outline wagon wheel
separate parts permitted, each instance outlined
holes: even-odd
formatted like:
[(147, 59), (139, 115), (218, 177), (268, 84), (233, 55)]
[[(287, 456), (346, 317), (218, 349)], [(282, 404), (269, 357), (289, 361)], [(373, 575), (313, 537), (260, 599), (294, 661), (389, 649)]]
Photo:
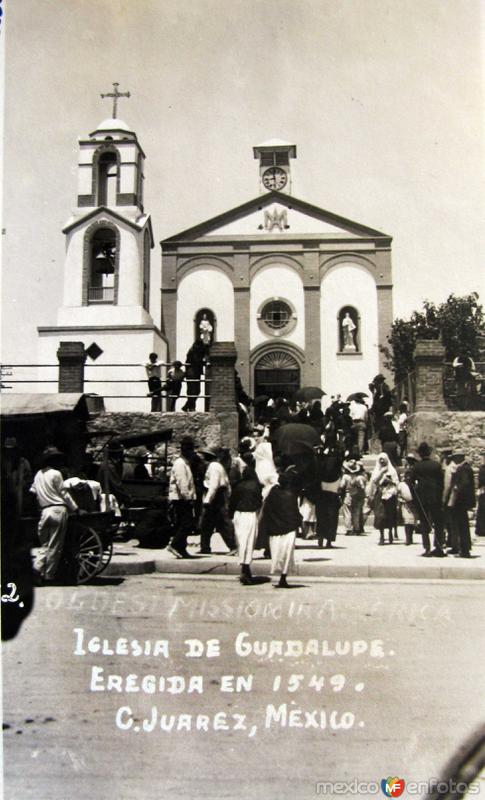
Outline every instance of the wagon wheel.
[(101, 562), (97, 572), (97, 575), (101, 574), (106, 568), (110, 562), (112, 557), (113, 551), (113, 542), (112, 541), (104, 544), (103, 550), (101, 558)]
[(75, 558), (77, 571), (76, 575), (78, 584), (85, 583), (97, 574), (103, 562), (103, 546), (101, 538), (97, 532), (92, 528), (87, 526), (83, 526), (79, 535), (79, 548)]

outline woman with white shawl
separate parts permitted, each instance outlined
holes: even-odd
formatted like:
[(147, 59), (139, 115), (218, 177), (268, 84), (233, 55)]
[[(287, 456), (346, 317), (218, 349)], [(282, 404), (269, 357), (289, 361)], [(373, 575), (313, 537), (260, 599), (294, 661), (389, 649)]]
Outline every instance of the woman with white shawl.
[(378, 455), (376, 465), (372, 473), (367, 492), (368, 503), (374, 512), (374, 526), (380, 533), (379, 545), (385, 545), (384, 532), (386, 528), (389, 532), (389, 544), (393, 543), (393, 530), (397, 524), (397, 489), (399, 481), (397, 473), (386, 453), (382, 452)]
[(253, 453), (255, 461), (255, 470), (259, 481), (263, 488), (262, 493), (263, 499), (267, 496), (272, 487), (278, 483), (278, 474), (273, 457), (273, 451), (271, 443), (265, 439), (260, 439)]

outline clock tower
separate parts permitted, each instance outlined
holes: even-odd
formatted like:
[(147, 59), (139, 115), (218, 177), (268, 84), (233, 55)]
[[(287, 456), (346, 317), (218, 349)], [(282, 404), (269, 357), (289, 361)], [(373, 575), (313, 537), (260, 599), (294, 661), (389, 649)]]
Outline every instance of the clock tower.
[(277, 139), (273, 139), (253, 147), (254, 158), (259, 159), (260, 193), (275, 190), (291, 194), (291, 182), (290, 159), (296, 158), (296, 145)]

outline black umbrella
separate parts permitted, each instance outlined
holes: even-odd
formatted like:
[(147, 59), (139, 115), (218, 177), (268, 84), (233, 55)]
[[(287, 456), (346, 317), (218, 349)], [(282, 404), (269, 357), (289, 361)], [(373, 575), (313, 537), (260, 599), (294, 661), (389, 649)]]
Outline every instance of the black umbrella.
[(354, 393), (353, 393), (347, 397), (347, 402), (354, 400), (363, 399), (369, 396), (364, 392), (356, 392)]
[(311, 425), (300, 423), (289, 423), (281, 426), (275, 433), (274, 437), (277, 451), (283, 455), (294, 455), (308, 451), (321, 444), (317, 431)]
[(295, 394), (295, 399), (300, 402), (308, 402), (314, 400), (321, 399), (322, 396), (326, 394), (321, 388), (313, 386), (307, 386), (299, 389)]

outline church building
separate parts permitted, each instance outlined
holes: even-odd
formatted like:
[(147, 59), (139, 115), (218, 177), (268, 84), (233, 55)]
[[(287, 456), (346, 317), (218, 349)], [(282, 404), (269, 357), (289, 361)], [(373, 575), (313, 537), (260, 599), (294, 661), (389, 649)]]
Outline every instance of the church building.
[[(86, 390), (104, 395), (106, 408), (132, 410), (147, 409), (144, 366), (150, 352), (156, 352), (162, 361), (184, 360), (193, 342), (234, 341), (237, 352), (237, 368), (244, 387), (251, 396), (292, 396), (301, 385), (321, 386), (328, 395), (365, 391), (370, 380), (383, 369), (380, 345), (385, 345), (392, 318), (391, 237), (381, 232), (339, 216), (293, 196), (291, 165), (297, 155), (296, 145), (275, 139), (253, 147), (255, 184), (260, 190), (253, 199), (162, 241), (161, 271), (151, 266), (150, 256), (154, 243), (151, 221), (143, 206), (144, 154), (135, 132), (116, 116), (117, 85), (113, 117), (101, 123), (89, 136), (79, 140), (77, 204), (63, 232), (66, 238), (63, 302), (53, 326), (39, 328), (39, 363), (54, 364), (60, 342), (83, 342), (88, 354)], [(116, 367), (128, 363), (133, 366), (130, 374)], [(117, 394), (132, 395), (132, 400), (115, 400)], [(123, 383), (123, 392), (116, 391), (116, 380)]]
[(237, 369), (247, 392), (254, 397), (262, 395), (291, 397), (300, 386), (319, 386), (329, 394), (364, 391), (375, 374), (383, 369), (380, 345), (385, 345), (392, 319), (391, 238), (385, 234), (302, 201), (293, 195), (291, 165), (297, 154), (296, 145), (274, 139), (253, 147), (254, 159), (258, 160), (259, 194), (248, 202), (162, 241), (162, 297), (163, 323), (171, 356), (182, 361), (195, 338), (204, 335), (200, 322), (209, 323), (213, 340), (234, 341), (238, 356)]

